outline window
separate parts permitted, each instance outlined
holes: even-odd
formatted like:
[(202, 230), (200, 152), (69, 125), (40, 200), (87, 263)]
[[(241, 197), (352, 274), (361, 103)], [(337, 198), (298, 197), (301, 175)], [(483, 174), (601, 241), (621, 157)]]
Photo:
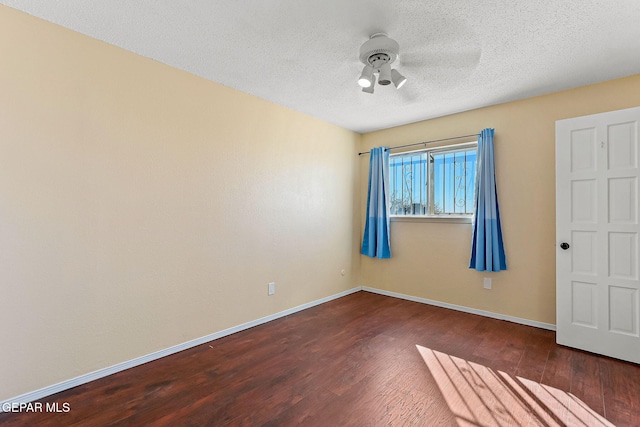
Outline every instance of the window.
[(474, 205), (475, 183), (477, 151), (477, 143), (470, 143), (408, 153), (392, 154), (390, 158), (390, 214), (398, 216), (430, 216), (434, 217), (455, 216), (473, 216)]

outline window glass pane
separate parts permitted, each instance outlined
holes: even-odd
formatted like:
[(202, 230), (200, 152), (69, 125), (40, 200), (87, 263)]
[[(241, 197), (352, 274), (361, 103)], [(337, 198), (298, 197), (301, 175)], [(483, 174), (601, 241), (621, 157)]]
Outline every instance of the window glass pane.
[(422, 154), (411, 156), (412, 174), (411, 178), (412, 180), (411, 203), (411, 214), (416, 215), (424, 215), (426, 212), (426, 198), (423, 197), (424, 190), (426, 185), (426, 181), (423, 178), (426, 173), (425, 171), (426, 167), (426, 158), (423, 152)]
[(426, 202), (426, 157), (425, 153), (415, 153), (410, 155), (394, 156), (390, 157), (390, 208), (391, 214), (402, 215), (425, 215), (427, 207)]
[(437, 150), (398, 155), (391, 155), (390, 160), (390, 210), (392, 215), (472, 215), (474, 206), (476, 163), (477, 155), (475, 148), (466, 149)]
[(466, 201), (465, 208), (465, 212), (472, 215), (475, 207), (475, 188), (476, 170), (477, 154), (477, 150), (471, 150), (466, 152), (466, 176), (465, 180), (466, 184), (466, 192), (465, 197)]
[(459, 150), (461, 151), (443, 152), (433, 154), (434, 160), (434, 169), (433, 186), (435, 195), (434, 202), (434, 214), (446, 214), (469, 215), (473, 214), (473, 210), (475, 189), (475, 172), (476, 150)]

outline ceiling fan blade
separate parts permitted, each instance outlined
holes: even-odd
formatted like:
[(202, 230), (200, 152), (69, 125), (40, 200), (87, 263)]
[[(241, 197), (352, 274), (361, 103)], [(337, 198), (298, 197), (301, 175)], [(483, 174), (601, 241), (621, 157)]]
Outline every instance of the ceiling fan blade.
[(411, 102), (415, 101), (419, 99), (419, 97), (418, 93), (411, 88), (405, 87), (400, 88), (398, 91), (401, 97), (405, 100), (409, 102)]
[(451, 67), (455, 68), (468, 67), (475, 68), (479, 62), (481, 55), (481, 49), (466, 49), (466, 50), (430, 52), (426, 52), (419, 54), (414, 53), (401, 56), (398, 62), (400, 67)]

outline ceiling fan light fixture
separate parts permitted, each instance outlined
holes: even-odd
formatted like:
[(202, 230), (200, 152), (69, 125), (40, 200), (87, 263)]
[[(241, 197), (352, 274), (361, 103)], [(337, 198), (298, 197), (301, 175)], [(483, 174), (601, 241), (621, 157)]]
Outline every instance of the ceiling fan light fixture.
[(360, 48), (359, 57), (361, 62), (365, 64), (370, 64), (370, 58), (378, 54), (384, 54), (389, 56), (389, 63), (393, 63), (397, 59), (399, 52), (399, 45), (395, 40), (391, 39), (384, 33), (374, 33)]
[(372, 94), (374, 93), (375, 81), (376, 80), (375, 75), (372, 75), (372, 84), (368, 87), (364, 87), (363, 86), (362, 91), (366, 93)]
[(378, 74), (377, 79), (378, 84), (385, 86), (389, 85), (393, 82), (394, 86), (398, 89), (404, 85), (407, 79), (396, 70), (392, 70), (391, 65), (399, 58), (399, 45), (395, 40), (391, 39), (384, 33), (375, 33), (365, 42), (360, 46), (359, 59), (365, 66), (358, 81), (364, 92), (369, 93), (374, 93), (373, 87), (376, 82), (376, 74)]
[(397, 70), (393, 69), (391, 71), (391, 79), (396, 89), (399, 89), (406, 83), (407, 79), (400, 73)]
[(390, 84), (391, 82), (391, 68), (389, 64), (390, 63), (386, 63), (382, 65), (381, 65), (379, 74), (378, 83), (385, 86)]
[(373, 74), (374, 71), (372, 67), (368, 65), (365, 65), (365, 66), (359, 79), (358, 78), (358, 83), (361, 87), (366, 88), (373, 87), (373, 86), (375, 82), (375, 78)]

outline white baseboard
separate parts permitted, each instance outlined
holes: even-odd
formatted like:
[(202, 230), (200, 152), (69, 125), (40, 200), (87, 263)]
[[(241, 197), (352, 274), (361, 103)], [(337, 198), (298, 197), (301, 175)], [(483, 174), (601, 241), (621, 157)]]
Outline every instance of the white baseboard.
[(158, 351), (80, 376), (8, 399), (0, 402), (0, 413), (4, 412), (3, 408), (8, 404), (15, 403), (26, 403), (36, 401), (43, 398), (69, 389), (145, 363), (150, 362), (175, 353), (248, 329), (327, 302), (362, 290), (361, 286), (351, 289), (267, 316), (205, 336)]
[(446, 308), (496, 319), (509, 321), (529, 326), (555, 331), (556, 329), (556, 325), (505, 315), (491, 312), (448, 303), (411, 296), (394, 292), (382, 290), (370, 287), (362, 286), (362, 290), (383, 295), (407, 300), (436, 306)]

